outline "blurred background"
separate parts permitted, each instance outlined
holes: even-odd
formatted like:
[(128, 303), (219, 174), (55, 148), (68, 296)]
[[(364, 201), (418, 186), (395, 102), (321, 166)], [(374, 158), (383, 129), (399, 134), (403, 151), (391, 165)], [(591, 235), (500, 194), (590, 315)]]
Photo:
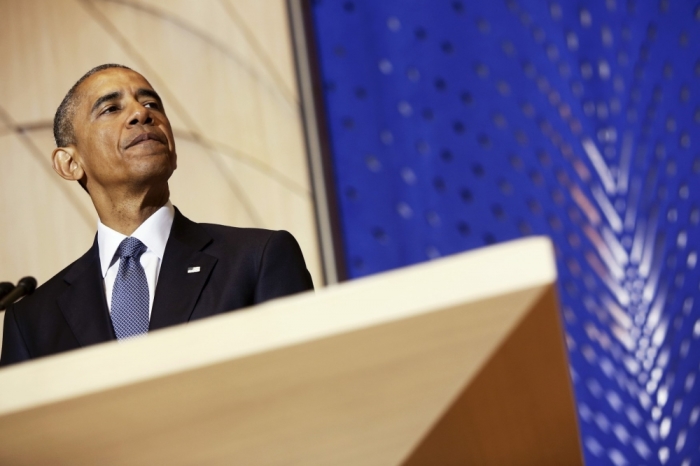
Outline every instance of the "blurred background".
[(0, 271), (3, 280), (31, 274), (43, 282), (90, 247), (96, 222), (89, 199), (75, 183), (65, 183), (50, 171), (51, 118), (66, 91), (89, 67), (108, 62), (122, 63), (143, 73), (161, 94), (176, 132), (180, 164), (172, 183), (172, 201), (192, 220), (289, 230), (299, 239), (316, 284), (352, 279), (528, 235), (550, 235), (557, 249), (562, 317), (587, 464), (700, 464), (700, 383), (700, 313), (695, 299), (699, 293), (700, 155), (700, 3), (696, 0), (496, 0), (488, 3), (453, 0), (342, 0), (114, 1), (100, 0), (22, 1), (0, 0), (0, 154), (5, 172), (0, 194), (3, 219)]

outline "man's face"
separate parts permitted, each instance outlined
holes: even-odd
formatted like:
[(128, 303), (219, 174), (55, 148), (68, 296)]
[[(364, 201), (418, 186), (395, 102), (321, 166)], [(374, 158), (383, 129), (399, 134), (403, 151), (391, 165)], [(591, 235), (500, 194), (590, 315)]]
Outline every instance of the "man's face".
[(88, 192), (101, 187), (108, 191), (120, 187), (149, 185), (167, 181), (176, 167), (176, 151), (171, 127), (160, 99), (148, 82), (139, 73), (121, 68), (110, 68), (92, 75), (81, 84), (78, 90), (78, 102), (73, 121), (78, 158), (86, 175)]

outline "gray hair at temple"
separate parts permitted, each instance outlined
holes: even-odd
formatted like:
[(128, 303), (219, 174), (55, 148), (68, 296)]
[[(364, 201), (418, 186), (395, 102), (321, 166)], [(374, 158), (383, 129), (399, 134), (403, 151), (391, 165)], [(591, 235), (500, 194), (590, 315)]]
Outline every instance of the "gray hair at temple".
[(104, 64), (93, 68), (83, 75), (70, 89), (63, 99), (57, 110), (54, 118), (53, 127), (54, 138), (57, 147), (64, 147), (76, 143), (74, 129), (72, 120), (74, 116), (78, 98), (77, 91), (81, 83), (94, 74), (103, 70), (113, 68), (119, 68), (131, 70), (131, 68), (118, 64)]

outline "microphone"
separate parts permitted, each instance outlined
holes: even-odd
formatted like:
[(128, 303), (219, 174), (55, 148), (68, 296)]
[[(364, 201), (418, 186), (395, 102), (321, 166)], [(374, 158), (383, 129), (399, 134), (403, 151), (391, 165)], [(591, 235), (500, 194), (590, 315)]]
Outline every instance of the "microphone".
[(0, 282), (0, 300), (3, 298), (15, 288), (14, 284), (13, 284), (9, 282)]
[(17, 286), (4, 297), (5, 298), (0, 299), (0, 310), (4, 310), (8, 306), (25, 296), (31, 294), (35, 289), (37, 285), (36, 279), (28, 276), (19, 280)]

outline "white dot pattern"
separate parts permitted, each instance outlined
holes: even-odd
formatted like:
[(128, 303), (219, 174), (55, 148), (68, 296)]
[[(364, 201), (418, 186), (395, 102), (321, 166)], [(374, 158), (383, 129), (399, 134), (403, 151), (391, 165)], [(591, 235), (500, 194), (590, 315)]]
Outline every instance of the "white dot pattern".
[(120, 257), (119, 269), (114, 284), (112, 295), (111, 318), (117, 338), (121, 340), (147, 333), (149, 324), (149, 294), (148, 285), (145, 273), (140, 261), (140, 257), (148, 248), (136, 238), (128, 237), (123, 240), (118, 248), (117, 253)]

